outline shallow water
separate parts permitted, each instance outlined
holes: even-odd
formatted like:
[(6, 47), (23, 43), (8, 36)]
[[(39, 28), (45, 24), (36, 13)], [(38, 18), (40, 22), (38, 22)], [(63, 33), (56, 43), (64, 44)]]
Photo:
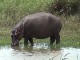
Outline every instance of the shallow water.
[(31, 46), (25, 47), (22, 45), (19, 47), (4, 46), (1, 46), (0, 49), (0, 60), (80, 60), (80, 49), (73, 48), (69, 47), (71, 48), (67, 47), (69, 48), (62, 48), (56, 49), (58, 48), (52, 48), (47, 44), (43, 43), (45, 44), (35, 44), (32, 48)]

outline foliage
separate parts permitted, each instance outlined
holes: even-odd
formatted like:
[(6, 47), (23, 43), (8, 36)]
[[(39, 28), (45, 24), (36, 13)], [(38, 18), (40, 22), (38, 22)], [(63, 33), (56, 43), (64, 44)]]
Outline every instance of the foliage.
[[(61, 46), (67, 46), (80, 47), (80, 14), (77, 13), (75, 12), (78, 12), (77, 8), (78, 6), (77, 4), (79, 3), (75, 0), (55, 0), (57, 1), (53, 0), (0, 0), (0, 45), (10, 44), (11, 42), (11, 37), (10, 39), (11, 31), (12, 27), (16, 25), (24, 16), (34, 13), (39, 12), (48, 12), (55, 13), (55, 15), (59, 16), (61, 19), (61, 20), (63, 27), (61, 33), (60, 32), (61, 38)], [(38, 39), (34, 39), (35, 43), (42, 42), (50, 43), (49, 42), (49, 38), (48, 39), (40, 40)], [(57, 5), (58, 1), (59, 2), (64, 5), (61, 6), (65, 8), (61, 8), (53, 9), (53, 7)], [(64, 14), (64, 12), (67, 14), (68, 14), (68, 9), (69, 11), (69, 14), (73, 13), (71, 14), (74, 14), (75, 13), (77, 14), (73, 15), (67, 16), (67, 20)], [(57, 15), (55, 12), (58, 12), (58, 14), (62, 14), (64, 15)], [(69, 9), (71, 6), (72, 10), (69, 10)], [(74, 2), (75, 1), (77, 2)]]
[(79, 12), (79, 7), (80, 3), (79, 0), (55, 0), (55, 1), (50, 4), (52, 5), (50, 5), (48, 10), (50, 13), (54, 13), (57, 12), (57, 14), (64, 14), (71, 15), (72, 13), (72, 15), (78, 12)]
[[(0, 23), (2, 24), (0, 26), (12, 26), (15, 25), (16, 23), (19, 22), (19, 20), (21, 20), (24, 16), (29, 15), (29, 14), (36, 13), (36, 12), (45, 12), (47, 10), (47, 5), (50, 3), (51, 0), (49, 0), (47, 1), (47, 0), (0, 0)], [(4, 23), (1, 22), (4, 22)], [(5, 23), (5, 24), (4, 24)]]

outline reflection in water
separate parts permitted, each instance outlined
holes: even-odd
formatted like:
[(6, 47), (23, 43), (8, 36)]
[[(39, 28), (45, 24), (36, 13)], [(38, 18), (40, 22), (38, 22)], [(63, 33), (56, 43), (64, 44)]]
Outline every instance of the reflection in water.
[(7, 46), (0, 47), (0, 60), (80, 60), (79, 55), (80, 57), (80, 49), (70, 48), (62, 48), (58, 47), (58, 48), (55, 46), (48, 46), (50, 45), (43, 43), (45, 44), (34, 44), (33, 48), (32, 46), (26, 46), (24, 47), (23, 45), (19, 47), (15, 47)]

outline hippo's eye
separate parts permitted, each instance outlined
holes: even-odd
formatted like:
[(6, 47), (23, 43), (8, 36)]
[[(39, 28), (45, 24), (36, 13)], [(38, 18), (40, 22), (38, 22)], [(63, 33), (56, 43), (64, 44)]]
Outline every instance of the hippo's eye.
[(15, 29), (14, 35), (17, 35), (18, 33), (17, 29), (16, 31)]

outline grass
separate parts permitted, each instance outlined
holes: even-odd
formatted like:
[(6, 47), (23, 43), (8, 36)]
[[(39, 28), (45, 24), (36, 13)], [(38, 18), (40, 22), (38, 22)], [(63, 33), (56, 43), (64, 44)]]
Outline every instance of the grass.
[(11, 44), (10, 32), (10, 28), (4, 28), (6, 27), (1, 28), (0, 26), (0, 45), (7, 45)]
[[(0, 45), (5, 45), (9, 44), (9, 45), (11, 44), (11, 40), (10, 36), (11, 34), (10, 32), (13, 26), (14, 26), (25, 16), (32, 13), (41, 12), (41, 11), (43, 12), (47, 12), (48, 7), (52, 0), (0, 0)], [(60, 17), (61, 19), (61, 21), (63, 25), (63, 27), (60, 33), (61, 37), (61, 46), (64, 47), (80, 47), (80, 21), (79, 14), (77, 14), (65, 17), (64, 15), (60, 15), (60, 16), (56, 14), (54, 14)], [(48, 43), (49, 43), (49, 38), (45, 39), (41, 39), (43, 40), (38, 39), (34, 39), (35, 44), (36, 43), (40, 42), (43, 43), (41, 42)], [(20, 42), (23, 43), (23, 41)]]
[(63, 25), (63, 28), (61, 32), (61, 38), (62, 36), (61, 41), (62, 39), (61, 45), (63, 46), (67, 46), (80, 47), (80, 32), (79, 34), (80, 30), (80, 26), (79, 17), (78, 15), (73, 15), (75, 16), (71, 16), (66, 19), (63, 17), (61, 17)]
[(45, 11), (48, 9), (46, 8), (51, 1), (51, 0), (46, 1), (48, 0), (0, 0), (0, 45), (4, 45), (9, 44), (11, 43), (10, 32), (12, 27), (16, 25), (16, 23), (17, 23), (25, 16), (29, 14), (37, 12)]
[[(63, 15), (58, 17), (62, 18), (61, 19), (61, 21), (63, 25), (63, 27), (60, 33), (61, 37), (61, 47), (80, 47), (80, 24), (78, 19), (78, 15), (71, 16), (66, 19), (65, 18)], [(11, 44), (11, 40), (10, 36), (11, 32), (10, 34), (11, 28), (9, 27), (1, 27), (0, 30), (0, 45), (2, 45)], [(45, 39), (34, 39), (34, 42), (37, 43), (49, 43), (49, 38)], [(23, 41), (20, 42), (23, 43)]]
[[(44, 11), (44, 12), (49, 8), (47, 8), (49, 4), (51, 1), (51, 0), (46, 1), (48, 0), (0, 0), (0, 21), (6, 22), (5, 23), (5, 24), (1, 22), (2, 26), (6, 26), (4, 25), (9, 26), (13, 26), (14, 25), (25, 16), (32, 13), (40, 12)], [(12, 21), (13, 21), (13, 22), (12, 23)]]

